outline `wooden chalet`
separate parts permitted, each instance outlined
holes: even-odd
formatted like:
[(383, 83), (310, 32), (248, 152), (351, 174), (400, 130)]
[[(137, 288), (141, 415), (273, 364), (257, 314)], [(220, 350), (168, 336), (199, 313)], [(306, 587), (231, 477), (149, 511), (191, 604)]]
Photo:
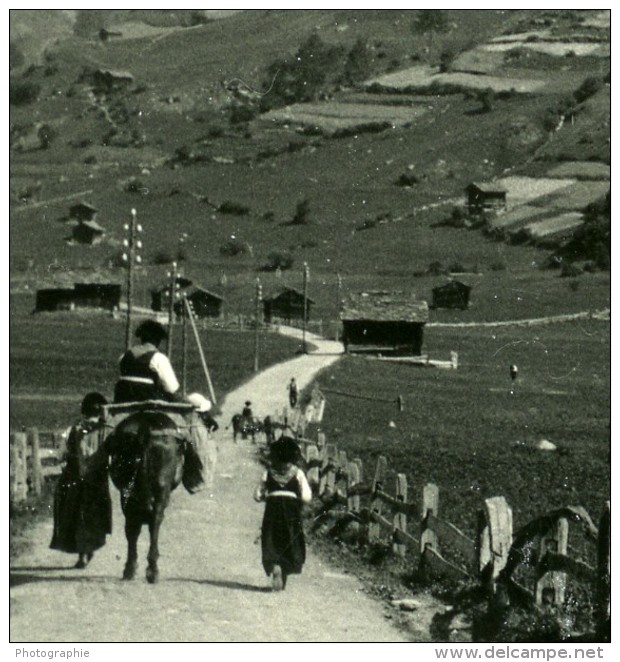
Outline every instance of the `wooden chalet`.
[(77, 308), (93, 308), (113, 311), (119, 307), (121, 296), (121, 285), (114, 283), (76, 283), (73, 288), (48, 288), (38, 290), (36, 294), (35, 312), (69, 310)]
[[(222, 305), (224, 301), (223, 297), (198, 286), (194, 286), (184, 291), (184, 296), (191, 302), (194, 315), (198, 318), (219, 318), (222, 313)], [(177, 316), (183, 316), (183, 301), (180, 300), (174, 303), (174, 310)]]
[[(151, 291), (151, 309), (156, 312), (163, 312), (168, 310), (169, 306), (170, 286), (168, 284), (152, 290)], [(193, 283), (193, 281), (183, 276), (180, 275), (176, 277), (177, 292), (184, 293)]]
[(422, 351), (424, 326), (428, 320), (428, 305), (426, 301), (420, 300), (411, 294), (395, 292), (368, 292), (351, 297), (345, 303), (341, 314), (342, 326), (342, 337), (346, 352), (362, 352), (382, 354), (419, 356)]
[(279, 320), (288, 324), (295, 320), (303, 321), (304, 317), (304, 308), (306, 309), (306, 322), (310, 319), (311, 306), (316, 302), (307, 296), (306, 301), (306, 305), (304, 306), (304, 293), (292, 288), (286, 287), (271, 297), (263, 299), (264, 317), (265, 322), (269, 324), (275, 321)]
[(73, 205), (69, 209), (69, 218), (78, 222), (89, 221), (94, 221), (99, 209), (87, 203), (82, 201)]
[(507, 194), (507, 190), (501, 186), (491, 183), (471, 183), (464, 189), (467, 196), (467, 203), (468, 213), (472, 215), (477, 215), (487, 211), (495, 211), (506, 210), (507, 206), (506, 198)]
[(71, 243), (76, 243), (90, 245), (95, 245), (101, 242), (105, 234), (105, 229), (94, 220), (86, 220), (84, 221), (73, 221), (71, 224), (71, 236), (67, 239)]
[(432, 289), (432, 298), (431, 309), (441, 308), (458, 309), (464, 310), (468, 308), (471, 290), (471, 286), (457, 280), (453, 280), (445, 284), (438, 286)]
[(93, 88), (96, 93), (106, 93), (118, 89), (123, 89), (134, 83), (134, 76), (128, 71), (124, 71), (101, 68), (93, 71), (92, 78)]

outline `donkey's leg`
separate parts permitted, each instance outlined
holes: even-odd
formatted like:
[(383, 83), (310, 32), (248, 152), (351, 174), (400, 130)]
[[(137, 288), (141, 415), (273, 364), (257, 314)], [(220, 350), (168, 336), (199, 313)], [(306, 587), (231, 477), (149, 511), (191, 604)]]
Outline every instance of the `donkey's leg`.
[(168, 499), (166, 495), (161, 495), (155, 502), (151, 519), (149, 524), (150, 538), (150, 543), (149, 550), (147, 555), (148, 565), (146, 572), (146, 578), (149, 583), (156, 583), (158, 580), (159, 572), (157, 563), (159, 558), (158, 541), (160, 528), (164, 518), (164, 512)]
[(122, 579), (129, 580), (134, 579), (137, 566), (137, 543), (141, 530), (142, 525), (139, 519), (133, 519), (130, 515), (126, 515), (125, 530), (128, 546), (127, 558)]

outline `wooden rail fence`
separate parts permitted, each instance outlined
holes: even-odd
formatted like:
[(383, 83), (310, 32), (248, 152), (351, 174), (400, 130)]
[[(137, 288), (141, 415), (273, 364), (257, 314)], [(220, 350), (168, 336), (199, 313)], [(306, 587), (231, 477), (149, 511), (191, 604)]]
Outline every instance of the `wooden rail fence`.
[[(477, 536), (472, 539), (440, 515), (439, 487), (431, 483), (423, 485), (421, 502), (413, 504), (406, 474), (396, 472), (391, 491), (387, 483), (388, 463), (385, 457), (379, 456), (372, 471), (367, 470), (359, 458), (351, 459), (335, 445), (327, 442), (323, 433), (318, 433), (316, 440), (303, 437), (303, 425), (295, 432), (306, 464), (308, 479), (321, 506), (312, 526), (315, 530), (329, 524), (333, 533), (342, 532), (349, 526), (355, 526), (357, 539), (366, 543), (388, 543), (398, 556), (411, 558), (423, 576), (439, 576), (479, 581), (485, 590), (491, 605), (508, 603), (515, 600), (538, 606), (561, 605), (565, 604), (568, 574), (589, 584), (601, 633), (608, 631), (610, 614), (610, 501), (605, 503), (598, 528), (582, 507), (566, 507), (544, 514), (513, 533), (512, 509), (503, 496), (486, 499), (477, 515)], [(597, 567), (571, 557), (568, 543), (569, 525), (582, 527), (585, 536), (596, 546)], [(519, 567), (530, 567), (533, 584), (524, 587), (514, 576)]]
[(36, 428), (31, 428), (26, 431), (17, 432), (10, 434), (10, 479), (9, 484), (11, 502), (17, 503), (25, 500), (29, 494), (40, 495), (46, 477), (59, 475), (61, 471), (61, 462), (65, 453), (66, 443), (65, 433), (61, 431), (40, 431)]

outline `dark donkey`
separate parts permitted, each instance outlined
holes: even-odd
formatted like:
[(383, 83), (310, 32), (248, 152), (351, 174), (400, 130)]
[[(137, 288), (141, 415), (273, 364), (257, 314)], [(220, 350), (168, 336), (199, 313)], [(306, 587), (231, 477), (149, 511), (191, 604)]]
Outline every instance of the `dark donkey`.
[(135, 577), (137, 566), (137, 543), (143, 524), (149, 525), (150, 539), (146, 577), (151, 584), (158, 580), (158, 540), (160, 528), (171, 492), (181, 483), (184, 459), (184, 439), (171, 417), (160, 411), (136, 411), (120, 422), (108, 440), (108, 450), (111, 456), (110, 473), (113, 483), (121, 493), (121, 504), (125, 519), (125, 531), (128, 544), (128, 551), (123, 578), (129, 580)]

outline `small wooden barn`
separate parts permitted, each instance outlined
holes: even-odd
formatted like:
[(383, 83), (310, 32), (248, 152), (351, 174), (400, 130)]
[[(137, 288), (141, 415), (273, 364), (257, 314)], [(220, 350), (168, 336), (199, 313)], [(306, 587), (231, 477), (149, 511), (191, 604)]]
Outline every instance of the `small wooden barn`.
[(86, 202), (81, 201), (73, 205), (69, 209), (69, 218), (79, 222), (90, 221), (94, 221), (98, 211), (98, 209)]
[(476, 215), (483, 213), (485, 211), (494, 211), (505, 210), (507, 206), (506, 198), (507, 194), (507, 190), (499, 185), (491, 183), (471, 183), (464, 189), (467, 196), (467, 206), (469, 214)]
[(134, 82), (134, 76), (130, 72), (126, 71), (101, 68), (94, 71), (92, 75), (92, 81), (95, 93), (107, 93), (114, 90), (126, 88)]
[(295, 320), (303, 321), (304, 317), (304, 308), (306, 309), (306, 322), (310, 319), (311, 306), (316, 302), (308, 296), (304, 301), (304, 293), (292, 288), (286, 287), (270, 297), (263, 300), (264, 314), (264, 319), (266, 323), (271, 323), (276, 320), (280, 320), (288, 324)]
[(342, 326), (342, 337), (346, 352), (363, 352), (383, 354), (419, 356), (422, 352), (424, 326), (428, 320), (428, 302), (416, 298), (413, 294), (394, 292), (367, 292), (349, 298), (345, 303), (341, 314)]
[[(158, 288), (151, 290), (151, 309), (156, 312), (167, 311), (169, 306), (169, 296), (170, 288), (169, 283)], [(183, 293), (193, 284), (193, 280), (180, 275), (176, 277), (177, 292)]]
[(432, 291), (432, 299), (431, 308), (445, 308), (466, 310), (469, 306), (470, 294), (472, 287), (458, 280), (453, 280), (445, 284), (435, 287)]
[(76, 243), (88, 245), (95, 245), (101, 242), (105, 234), (105, 229), (94, 220), (88, 220), (86, 221), (75, 221), (71, 226), (71, 235), (67, 240), (71, 243)]
[[(194, 286), (183, 292), (187, 299), (191, 302), (193, 311), (196, 317), (201, 318), (219, 318), (222, 313), (222, 305), (224, 301), (223, 297), (198, 286)], [(183, 312), (183, 302), (180, 300), (174, 304), (174, 310), (177, 316), (182, 316)]]
[(113, 310), (119, 308), (121, 295), (121, 285), (113, 283), (76, 283), (73, 288), (48, 288), (38, 290), (36, 294), (35, 312), (69, 310), (77, 308), (94, 308), (108, 310)]

